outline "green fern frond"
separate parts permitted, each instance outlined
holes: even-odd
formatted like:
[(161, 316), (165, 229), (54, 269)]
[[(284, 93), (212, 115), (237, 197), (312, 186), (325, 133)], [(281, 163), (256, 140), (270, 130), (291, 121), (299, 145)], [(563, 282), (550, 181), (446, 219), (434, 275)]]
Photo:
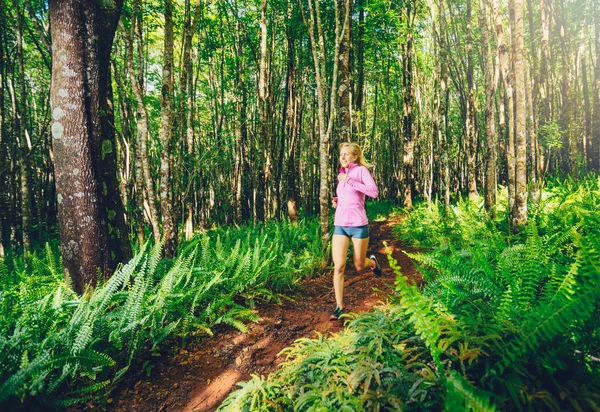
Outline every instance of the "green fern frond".
[(496, 410), (495, 406), (492, 402), (489, 394), (476, 389), (472, 384), (455, 371), (451, 371), (446, 382), (446, 399), (445, 408), (447, 411), (464, 410), (471, 411), (492, 412)]

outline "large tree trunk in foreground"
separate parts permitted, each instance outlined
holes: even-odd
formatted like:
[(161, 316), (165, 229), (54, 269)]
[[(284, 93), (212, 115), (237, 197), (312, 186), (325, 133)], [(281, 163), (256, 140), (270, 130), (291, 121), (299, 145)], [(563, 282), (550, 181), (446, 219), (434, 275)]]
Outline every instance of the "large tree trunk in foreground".
[(106, 5), (115, 9), (105, 10), (102, 17), (105, 24), (108, 18), (115, 23), (110, 26), (101, 26), (99, 12), (95, 3), (54, 0), (50, 2), (50, 16), (53, 43), (52, 52), (53, 65), (50, 103), (52, 112), (52, 134), (61, 246), (65, 276), (71, 279), (75, 292), (82, 293), (88, 285), (95, 285), (99, 273), (108, 279), (112, 272), (106, 215), (102, 198), (99, 174), (95, 167), (95, 143), (101, 140), (100, 96), (105, 96), (107, 92), (98, 90), (106, 85), (102, 84), (100, 71), (108, 68), (108, 63), (100, 65), (99, 57), (107, 55), (99, 48), (111, 46), (110, 42), (100, 42), (99, 39), (113, 38), (115, 25), (120, 13), (121, 3)]

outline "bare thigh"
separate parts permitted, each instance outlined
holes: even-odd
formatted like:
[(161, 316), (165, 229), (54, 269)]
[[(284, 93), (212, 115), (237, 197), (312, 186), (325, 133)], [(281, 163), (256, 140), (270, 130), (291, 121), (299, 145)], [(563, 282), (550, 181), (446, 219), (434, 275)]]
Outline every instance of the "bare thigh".
[(347, 257), (347, 253), (350, 239), (346, 236), (342, 235), (332, 235), (332, 258), (336, 269), (345, 267)]
[(361, 238), (363, 239), (356, 238), (352, 238), (352, 240), (354, 251), (354, 264), (357, 271), (364, 269), (365, 265), (365, 261), (368, 248), (369, 238)]

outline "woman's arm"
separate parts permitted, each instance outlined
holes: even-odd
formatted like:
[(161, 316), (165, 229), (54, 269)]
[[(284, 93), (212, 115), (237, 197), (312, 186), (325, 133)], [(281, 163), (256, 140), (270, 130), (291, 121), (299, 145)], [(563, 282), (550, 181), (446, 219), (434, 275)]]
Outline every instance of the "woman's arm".
[(358, 169), (359, 174), (358, 179), (353, 178), (348, 176), (346, 180), (347, 184), (348, 184), (358, 191), (370, 197), (374, 198), (378, 198), (378, 189), (374, 180), (369, 171), (366, 167), (362, 166)]

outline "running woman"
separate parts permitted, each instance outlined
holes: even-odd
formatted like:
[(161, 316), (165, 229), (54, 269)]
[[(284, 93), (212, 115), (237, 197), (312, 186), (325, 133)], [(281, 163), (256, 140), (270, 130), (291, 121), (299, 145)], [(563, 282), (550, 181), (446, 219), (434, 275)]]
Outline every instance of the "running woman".
[(381, 276), (381, 268), (375, 256), (366, 257), (369, 240), (369, 229), (365, 206), (365, 195), (374, 198), (378, 197), (378, 189), (368, 169), (369, 165), (363, 155), (361, 147), (355, 143), (343, 143), (340, 147), (340, 160), (341, 168), (338, 175), (338, 184), (336, 190), (337, 197), (333, 197), (333, 206), (336, 210), (332, 240), (332, 256), (334, 264), (333, 284), (336, 302), (336, 307), (330, 319), (338, 320), (343, 313), (344, 274), (348, 249), (351, 239), (354, 251), (354, 265), (357, 272), (369, 267), (376, 276)]

